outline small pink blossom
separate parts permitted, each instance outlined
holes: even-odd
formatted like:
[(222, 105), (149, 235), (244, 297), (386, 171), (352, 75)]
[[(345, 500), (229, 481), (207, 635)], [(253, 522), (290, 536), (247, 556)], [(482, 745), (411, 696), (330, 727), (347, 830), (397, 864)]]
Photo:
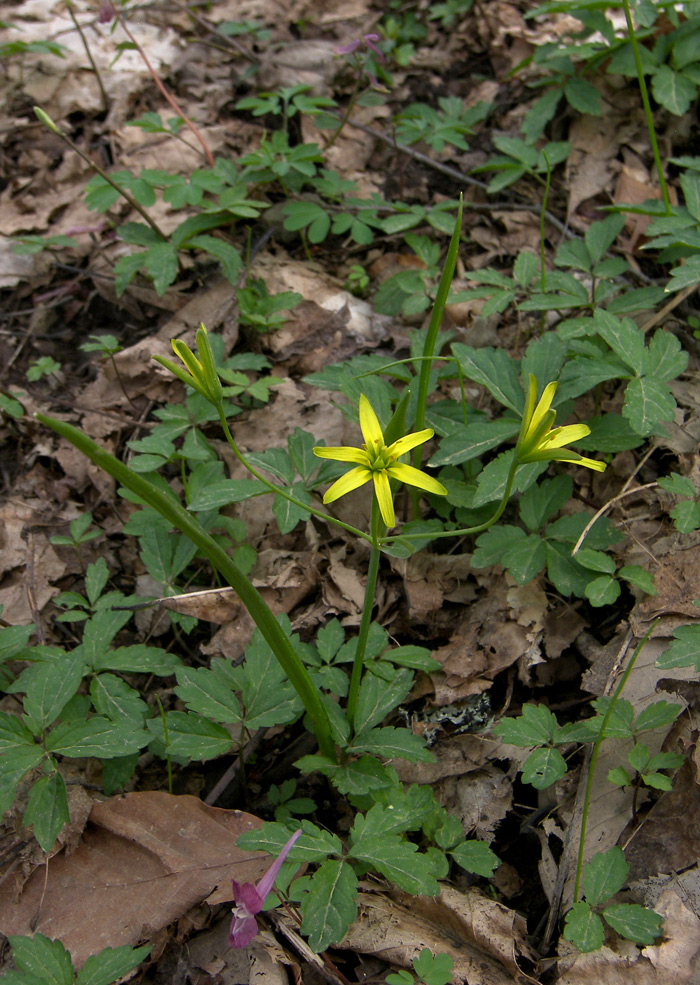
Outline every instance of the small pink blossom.
[(383, 63), (385, 60), (385, 56), (377, 46), (376, 42), (380, 41), (380, 36), (374, 33), (370, 33), (365, 35), (346, 44), (334, 47), (334, 54), (341, 55), (352, 54), (359, 48), (363, 46), (373, 51)]
[(98, 18), (98, 23), (102, 24), (106, 24), (111, 22), (115, 15), (115, 13), (110, 0), (102, 0), (101, 6)]
[(232, 909), (233, 917), (228, 944), (236, 948), (246, 947), (259, 931), (255, 915), (261, 911), (267, 897), (273, 888), (281, 867), (294, 844), (303, 832), (300, 828), (290, 838), (265, 874), (256, 885), (249, 883), (240, 884), (232, 880), (234, 899), (236, 906)]

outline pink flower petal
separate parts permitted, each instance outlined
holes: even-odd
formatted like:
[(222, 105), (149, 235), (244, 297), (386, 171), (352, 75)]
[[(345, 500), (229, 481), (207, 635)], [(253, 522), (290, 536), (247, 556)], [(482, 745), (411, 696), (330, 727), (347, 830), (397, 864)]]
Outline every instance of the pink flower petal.
[(239, 948), (246, 947), (254, 938), (258, 932), (258, 926), (255, 917), (250, 915), (242, 917), (234, 915), (228, 942), (230, 947)]
[(232, 880), (234, 898), (238, 909), (246, 909), (248, 913), (253, 914), (260, 912), (264, 902), (265, 897), (262, 897), (255, 885), (249, 883), (239, 884)]
[(283, 847), (279, 855), (265, 875), (261, 878), (257, 884), (256, 889), (263, 902), (274, 886), (274, 884), (281, 867), (294, 844), (302, 834), (302, 829), (298, 829)]
[(344, 45), (335, 46), (333, 50), (336, 55), (342, 55), (354, 53), (359, 48), (361, 43), (361, 39), (356, 39)]

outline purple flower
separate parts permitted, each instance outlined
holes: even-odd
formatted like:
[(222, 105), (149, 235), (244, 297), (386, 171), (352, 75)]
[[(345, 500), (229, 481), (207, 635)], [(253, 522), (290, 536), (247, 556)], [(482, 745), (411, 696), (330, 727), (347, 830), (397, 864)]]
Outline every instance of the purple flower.
[(290, 838), (265, 874), (256, 885), (249, 883), (240, 884), (232, 879), (233, 894), (236, 905), (233, 909), (233, 919), (228, 944), (236, 948), (246, 947), (259, 931), (255, 915), (261, 911), (266, 899), (273, 887), (282, 865), (294, 844), (303, 832), (300, 828)]
[(386, 60), (384, 55), (374, 42), (380, 41), (380, 36), (374, 33), (370, 33), (365, 35), (346, 44), (334, 47), (334, 53), (338, 55), (344, 55), (353, 53), (362, 46), (366, 47), (374, 52), (383, 63)]
[(110, 0), (102, 0), (100, 11), (98, 17), (98, 23), (102, 24), (106, 24), (111, 22), (115, 15), (112, 5)]

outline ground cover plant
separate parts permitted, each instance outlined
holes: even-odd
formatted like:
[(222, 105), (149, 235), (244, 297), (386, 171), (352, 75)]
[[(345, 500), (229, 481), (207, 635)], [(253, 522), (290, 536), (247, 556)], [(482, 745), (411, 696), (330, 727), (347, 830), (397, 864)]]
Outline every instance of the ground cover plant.
[(3, 286), (7, 324), (0, 398), (5, 540), (0, 573), (0, 802), (4, 816), (0, 932), (7, 936), (4, 977), (21, 985), (169, 979), (249, 981), (251, 959), (295, 980), (425, 982), (693, 981), (700, 917), (692, 903), (697, 851), (695, 778), (700, 579), (696, 311), (700, 169), (693, 148), (699, 6), (694, 3), (391, 2), (323, 16), (302, 0), (288, 0), (283, 19), (227, 6), (49, 5), (41, 22), (23, 4), (4, 12), (3, 83), (13, 123), (5, 129)]

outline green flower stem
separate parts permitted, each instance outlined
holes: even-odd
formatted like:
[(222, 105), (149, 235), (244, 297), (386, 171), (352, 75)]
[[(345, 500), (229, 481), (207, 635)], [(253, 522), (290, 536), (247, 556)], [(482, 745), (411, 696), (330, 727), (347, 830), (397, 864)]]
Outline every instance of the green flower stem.
[[(544, 159), (547, 167), (547, 173), (542, 205), (540, 216), (540, 232), (541, 288), (542, 294), (546, 295), (546, 262), (545, 239), (545, 219), (551, 183), (551, 166), (546, 152), (543, 152)], [(543, 310), (541, 314), (541, 334), (544, 335), (546, 327), (545, 320), (545, 311)]]
[(336, 762), (337, 757), (327, 716), (318, 692), (291, 641), (260, 594), (228, 555), (181, 504), (122, 463), (73, 426), (38, 413), (37, 419), (70, 442), (98, 466), (145, 501), (195, 544), (236, 593), (245, 606), (290, 680), (310, 717), (321, 753)]
[(40, 107), (34, 107), (35, 114), (41, 123), (57, 135), (93, 170), (106, 182), (114, 188), (123, 199), (136, 211), (140, 214), (145, 221), (159, 237), (162, 241), (167, 242), (168, 238), (156, 223), (130, 193), (118, 184), (77, 145), (70, 138)]
[(372, 544), (367, 575), (364, 601), (348, 695), (347, 708), (347, 718), (353, 728), (364, 664), (364, 659), (371, 622), (379, 568), (381, 535), (384, 529), (377, 497), (373, 493), (371, 517), (371, 524)]
[(574, 894), (574, 902), (578, 902), (580, 894), (580, 887), (583, 867), (588, 815), (593, 785), (595, 769), (601, 744), (605, 737), (605, 732), (609, 719), (642, 649), (651, 636), (660, 619), (656, 619), (652, 624), (643, 638), (637, 646), (621, 678), (603, 718), (598, 736), (594, 744), (591, 755), (582, 810), (581, 827)]
[(411, 540), (435, 539), (451, 537), (459, 537), (482, 532), (489, 528), (499, 520), (505, 509), (511, 494), (516, 473), (520, 463), (515, 455), (508, 474), (504, 495), (494, 514), (486, 521), (476, 526), (454, 530), (448, 530), (431, 533), (400, 534), (381, 538), (381, 545), (407, 537)]
[(627, 26), (633, 50), (638, 80), (656, 168), (660, 187), (667, 215), (670, 215), (672, 211), (656, 136), (651, 107), (634, 25), (630, 7), (629, 0), (623, 0)]
[[(431, 364), (435, 351), (438, 335), (456, 264), (461, 234), (463, 206), (463, 197), (460, 193), (460, 200), (454, 229), (438, 288), (436, 299), (427, 331), (423, 349), (418, 389), (415, 423), (415, 430), (419, 431), (424, 428)], [(413, 513), (414, 519), (419, 517), (420, 490), (412, 490)], [(422, 449), (419, 447), (413, 450), (412, 465), (420, 470), (422, 458)]]
[(358, 66), (353, 89), (349, 98), (346, 110), (342, 117), (338, 126), (330, 139), (324, 145), (324, 152), (328, 151), (337, 141), (348, 121), (356, 103), (359, 92), (362, 75), (362, 67)]
[(227, 441), (239, 462), (257, 479), (268, 487), (270, 491), (281, 496), (297, 506), (314, 515), (347, 531), (371, 544), (372, 538), (364, 532), (298, 499), (286, 491), (284, 487), (279, 486), (269, 480), (246, 461), (235, 442), (228, 426), (222, 404), (218, 405), (217, 410), (219, 411), (220, 421)]

